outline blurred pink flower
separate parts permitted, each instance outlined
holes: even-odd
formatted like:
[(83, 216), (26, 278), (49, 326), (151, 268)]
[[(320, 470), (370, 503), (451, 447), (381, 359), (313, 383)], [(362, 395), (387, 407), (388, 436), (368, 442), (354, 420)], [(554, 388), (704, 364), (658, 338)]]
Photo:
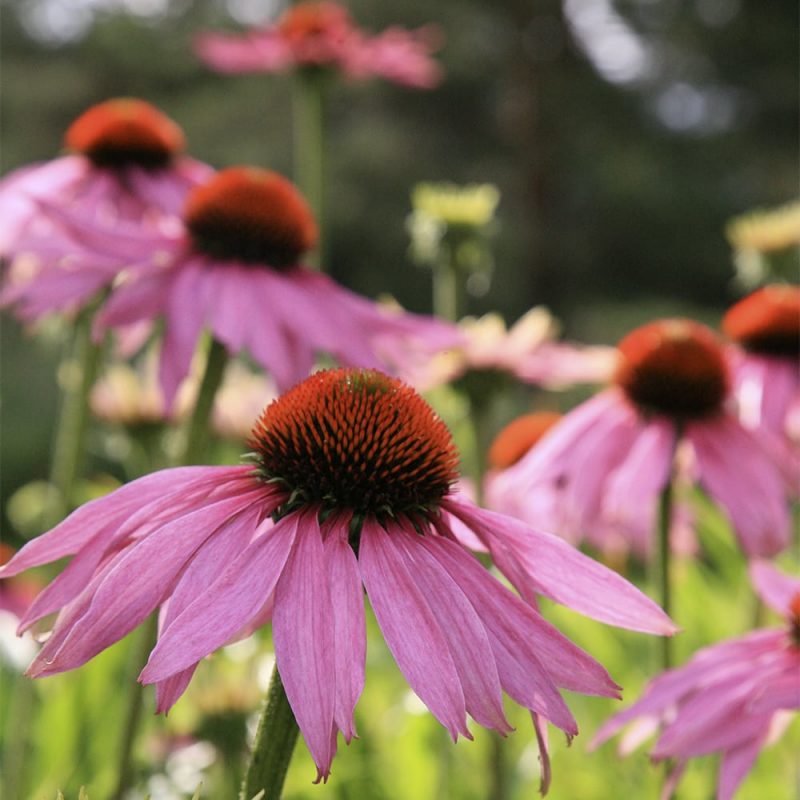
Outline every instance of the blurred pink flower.
[(786, 474), (794, 493), (800, 493), (800, 360), (800, 287), (778, 284), (763, 287), (729, 308), (723, 320), (723, 331), (735, 344), (731, 349), (734, 391), (739, 418), (744, 426), (758, 433), (773, 453)]
[(441, 36), (432, 25), (413, 32), (394, 26), (374, 36), (354, 25), (346, 8), (334, 2), (301, 2), (289, 7), (275, 24), (251, 30), (241, 35), (207, 33), (196, 37), (195, 48), (197, 55), (212, 68), (222, 73), (276, 72), (294, 68), (335, 68), (351, 78), (380, 77), (396, 83), (418, 88), (432, 88), (441, 80), (441, 70), (430, 55), (440, 47)]
[[(589, 538), (602, 549), (624, 543), (643, 556), (652, 550), (657, 499), (675, 470), (676, 482), (697, 481), (728, 515), (744, 552), (749, 556), (770, 556), (783, 550), (789, 542), (789, 503), (780, 473), (754, 435), (745, 430), (729, 410), (729, 374), (723, 350), (715, 335), (706, 327), (688, 320), (662, 320), (637, 328), (620, 342), (615, 384), (569, 413), (518, 462), (496, 477), (488, 492), (489, 505), (508, 513), (519, 514), (531, 524), (541, 526), (549, 523), (568, 539)], [(544, 508), (555, 512), (550, 517), (537, 515)], [(678, 516), (676, 523), (685, 527), (686, 520)]]
[[(28, 544), (0, 573), (4, 577), (73, 554), (73, 560), (33, 603), (20, 628), (59, 610), (52, 633), (29, 669), (30, 676), (44, 676), (76, 668), (135, 628), (160, 606), (160, 634), (140, 680), (157, 684), (158, 709), (166, 712), (185, 690), (199, 661), (230, 640), (271, 619), (277, 664), (294, 714), (322, 778), (327, 777), (340, 730), (348, 742), (354, 734), (353, 711), (364, 684), (365, 654), (364, 587), (387, 644), (409, 684), (453, 737), (470, 736), (466, 714), (484, 726), (508, 734), (500, 691), (532, 711), (540, 740), (545, 718), (572, 736), (578, 727), (557, 689), (616, 697), (618, 688), (599, 664), (561, 635), (538, 612), (499, 583), (456, 540), (448, 524), (451, 515), (466, 524), (491, 553), (500, 569), (532, 602), (539, 592), (584, 614), (618, 626), (668, 635), (676, 629), (660, 608), (620, 576), (578, 552), (561, 539), (533, 531), (522, 523), (481, 509), (453, 493), (458, 456), (447, 428), (413, 389), (376, 371), (339, 369), (316, 373), (266, 408), (252, 432), (252, 466), (171, 468), (144, 477), (84, 506), (51, 531)], [(545, 747), (543, 775), (548, 773)]]
[[(98, 333), (163, 318), (165, 324), (158, 372), (166, 406), (171, 407), (180, 383), (187, 375), (200, 336), (206, 327), (232, 354), (245, 350), (270, 373), (281, 391), (308, 375), (318, 352), (331, 354), (345, 366), (390, 367), (395, 351), (439, 349), (457, 344), (461, 338), (454, 326), (430, 318), (384, 308), (343, 288), (324, 275), (298, 265), (301, 257), (316, 244), (317, 227), (308, 205), (292, 183), (274, 172), (248, 167), (233, 167), (222, 171), (189, 194), (180, 230), (172, 233), (125, 229), (121, 224), (110, 230), (50, 207), (51, 214), (70, 235), (64, 247), (51, 253), (52, 265), (29, 284), (25, 310), (50, 306), (67, 295), (74, 273), (93, 273), (115, 288), (95, 319)], [(61, 263), (68, 254), (69, 265)]]
[(71, 154), (45, 163), (23, 167), (13, 172), (0, 182), (0, 255), (6, 257), (19, 250), (20, 239), (48, 231), (37, 201), (42, 199), (59, 206), (80, 209), (81, 214), (109, 225), (121, 220), (138, 224), (158, 224), (166, 216), (179, 214), (189, 189), (208, 178), (212, 172), (210, 167), (182, 154), (185, 144), (183, 132), (174, 122), (148, 103), (134, 98), (117, 98), (93, 106), (76, 119), (65, 133), (65, 146)]
[(682, 667), (665, 672), (650, 682), (639, 701), (607, 721), (594, 738), (592, 746), (597, 746), (615, 735), (626, 724), (636, 721), (621, 741), (620, 752), (625, 756), (655, 732), (660, 735), (650, 756), (656, 761), (671, 759), (675, 762), (667, 796), (671, 796), (689, 758), (718, 752), (722, 757), (717, 790), (717, 800), (730, 800), (767, 742), (780, 736), (790, 720), (789, 712), (800, 708), (800, 580), (787, 576), (765, 561), (751, 564), (751, 578), (762, 600), (787, 619), (788, 629), (764, 629), (702, 649)]
[(556, 389), (583, 382), (604, 382), (612, 374), (616, 361), (616, 351), (608, 346), (584, 347), (556, 341), (559, 325), (547, 309), (539, 306), (530, 310), (508, 329), (500, 314), (491, 313), (477, 319), (468, 316), (458, 323), (463, 336), (463, 345), (422, 358), (418, 354), (408, 354), (402, 362), (402, 376), (422, 392), (453, 381), (470, 371), (498, 371), (507, 373), (522, 381)]

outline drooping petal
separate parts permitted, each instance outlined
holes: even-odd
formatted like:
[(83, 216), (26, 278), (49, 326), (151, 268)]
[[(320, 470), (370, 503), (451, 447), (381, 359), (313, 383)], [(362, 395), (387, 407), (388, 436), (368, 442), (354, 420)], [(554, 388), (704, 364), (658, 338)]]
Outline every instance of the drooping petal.
[(541, 768), (540, 789), (540, 795), (545, 796), (549, 790), (552, 776), (549, 753), (549, 745), (546, 719), (540, 715), (532, 712), (531, 715), (536, 736)]
[(359, 548), (359, 564), (364, 585), (386, 642), (396, 661), (411, 687), (439, 721), (447, 728), (455, 741), (459, 733), (468, 737), (465, 702), (457, 670), (450, 655), (447, 641), (434, 615), (409, 573), (414, 566), (387, 541), (389, 534), (376, 522), (367, 517), (363, 524)]
[(720, 768), (717, 791), (717, 800), (732, 800), (737, 789), (753, 765), (764, 743), (766, 733), (762, 736), (757, 736), (746, 742), (734, 748), (729, 749), (724, 752)]
[(427, 538), (407, 532), (398, 524), (388, 524), (387, 529), (391, 546), (402, 549), (408, 563), (412, 565), (410, 574), (435, 615), (445, 636), (460, 679), (467, 711), (479, 724), (505, 734), (513, 730), (504, 716), (500, 680), (489, 638), (481, 620), (462, 589), (436, 557), (434, 550), (424, 547), (421, 540)]
[(643, 632), (670, 635), (678, 630), (661, 608), (618, 574), (583, 554), (559, 537), (535, 531), (520, 521), (464, 503), (446, 499), (442, 505), (446, 510), (462, 519), (486, 544), (496, 564), (526, 599), (532, 599), (537, 592), (592, 618), (620, 627)]
[(746, 430), (733, 417), (723, 416), (718, 418), (688, 425), (685, 432), (695, 451), (701, 483), (712, 497), (727, 512), (743, 550), (749, 557), (770, 557), (782, 551), (789, 543), (790, 522), (783, 480), (778, 469), (751, 433)]
[(265, 521), (262, 526), (265, 530), (222, 570), (218, 578), (164, 630), (140, 677), (143, 684), (161, 681), (189, 667), (224, 644), (260, 612), (278, 580), (288, 557), (297, 532), (298, 515), (290, 514), (272, 527), (271, 521)]
[(222, 499), (209, 504), (165, 524), (121, 553), (110, 568), (102, 573), (100, 582), (91, 591), (91, 601), (85, 612), (78, 619), (59, 621), (58, 625), (67, 631), (63, 640), (54, 633), (38, 656), (31, 674), (39, 676), (56, 673), (79, 666), (138, 626), (163, 600), (179, 572), (195, 550), (227, 520), (260, 496), (260, 490), (256, 489), (247, 494)]
[(761, 600), (775, 611), (783, 616), (788, 616), (790, 604), (795, 595), (800, 594), (800, 579), (789, 576), (779, 570), (770, 563), (765, 561), (757, 560), (750, 563), (749, 571), (751, 580)]
[(316, 510), (298, 515), (297, 532), (294, 545), (276, 587), (275, 605), (273, 615), (273, 634), (277, 666), (289, 703), (318, 770), (317, 781), (328, 778), (333, 754), (331, 747), (336, 693), (334, 643), (335, 625), (321, 533), (316, 517)]
[(334, 713), (335, 722), (348, 743), (356, 734), (353, 712), (364, 686), (365, 678), (366, 636), (363, 591), (357, 560), (348, 540), (348, 519), (342, 519), (322, 528), (327, 530), (324, 546), (325, 572), (329, 580), (331, 602), (334, 620), (334, 650), (336, 695)]

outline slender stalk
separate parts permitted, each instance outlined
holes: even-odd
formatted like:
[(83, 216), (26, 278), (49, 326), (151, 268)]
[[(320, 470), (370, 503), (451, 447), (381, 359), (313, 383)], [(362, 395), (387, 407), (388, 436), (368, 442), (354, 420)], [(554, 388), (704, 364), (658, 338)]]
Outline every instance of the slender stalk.
[(325, 248), (327, 244), (325, 232), (324, 179), (324, 111), (325, 75), (321, 70), (309, 68), (296, 74), (293, 92), (294, 179), (309, 203), (319, 225), (319, 240), (316, 257), (308, 260), (321, 271), (325, 271)]
[[(208, 423), (212, 413), (214, 398), (221, 383), (228, 358), (227, 349), (213, 338), (210, 343), (205, 366), (194, 408), (184, 432), (183, 448), (176, 461), (180, 465), (196, 464), (202, 457), (208, 440)], [(139, 646), (134, 649), (130, 663), (130, 686), (126, 718), (123, 730), (118, 760), (117, 785), (112, 800), (120, 800), (131, 786), (132, 772), (131, 764), (134, 744), (141, 722), (143, 687), (136, 680), (157, 640), (157, 615), (153, 614), (140, 633)]]
[(227, 349), (218, 341), (212, 338), (208, 352), (204, 372), (193, 411), (185, 428), (182, 452), (177, 460), (180, 465), (189, 465), (198, 463), (205, 451), (208, 440), (208, 424), (212, 412), (214, 399), (223, 377), (228, 358)]
[(62, 390), (61, 404), (57, 423), (50, 475), (50, 481), (55, 491), (45, 510), (44, 519), (45, 527), (49, 528), (61, 520), (73, 507), (74, 489), (85, 454), (85, 441), (89, 415), (88, 397), (97, 374), (102, 348), (93, 342), (91, 329), (95, 305), (92, 304), (81, 312), (76, 320), (69, 354), (59, 367), (59, 377)]
[(297, 723), (289, 703), (276, 665), (273, 672), (264, 709), (259, 724), (253, 748), (239, 800), (250, 800), (260, 792), (264, 791), (264, 797), (273, 800), (280, 798), (287, 771), (296, 742), (299, 730)]
[(433, 267), (433, 311), (436, 316), (456, 323), (463, 314), (465, 306), (465, 288), (463, 280), (457, 268), (448, 254), (444, 254)]
[(132, 758), (134, 742), (140, 725), (143, 707), (142, 698), (143, 693), (141, 684), (137, 683), (137, 678), (153, 647), (157, 636), (157, 615), (153, 614), (138, 633), (138, 640), (134, 643), (129, 660), (125, 686), (131, 686), (118, 756), (117, 784), (114, 792), (111, 796), (112, 800), (121, 800), (132, 783), (133, 772), (132, 767)]
[[(671, 561), (670, 530), (672, 518), (674, 489), (672, 474), (668, 481), (659, 498), (658, 533), (659, 559), (659, 589), (661, 606), (666, 613), (671, 616), (672, 606), (671, 577), (670, 573)], [(662, 648), (662, 665), (664, 669), (669, 669), (673, 664), (672, 637), (664, 636), (661, 638)]]

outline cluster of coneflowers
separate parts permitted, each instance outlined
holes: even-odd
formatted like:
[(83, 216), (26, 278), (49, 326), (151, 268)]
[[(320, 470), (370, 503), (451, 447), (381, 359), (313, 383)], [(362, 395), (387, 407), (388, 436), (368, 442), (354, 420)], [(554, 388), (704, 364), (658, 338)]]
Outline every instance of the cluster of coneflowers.
[[(787, 285), (767, 285), (732, 307), (722, 321), (725, 338), (691, 319), (658, 320), (634, 330), (613, 350), (558, 342), (553, 320), (543, 308), (533, 309), (510, 330), (495, 316), (454, 324), (362, 298), (306, 264), (319, 238), (318, 220), (297, 186), (261, 166), (239, 166), (218, 171), (185, 155), (181, 128), (143, 100), (110, 99), (84, 112), (65, 133), (69, 155), (13, 173), (0, 184), (0, 246), (6, 265), (0, 301), (28, 324), (54, 313), (84, 324), (96, 346), (108, 338), (122, 357), (146, 349), (152, 396), (132, 413), (137, 419), (188, 415), (187, 440), (173, 467), (147, 474), (75, 510), (21, 549), (0, 571), (3, 578), (71, 555), (71, 561), (23, 612), (20, 633), (57, 615), (27, 674), (35, 678), (75, 669), (157, 614), (158, 633), (139, 681), (154, 684), (159, 712), (176, 704), (203, 660), (224, 645), (271, 623), (277, 668), (244, 792), (278, 797), (284, 773), (263, 772), (264, 755), (292, 731), (279, 727), (281, 704), (302, 734), (322, 779), (328, 779), (340, 732), (348, 744), (355, 735), (354, 710), (365, 682), (365, 593), (389, 649), (412, 689), (453, 738), (472, 737), (466, 720), (508, 735), (502, 694), (530, 711), (541, 754), (543, 792), (550, 782), (546, 722), (574, 737), (579, 728), (559, 690), (618, 698), (620, 688), (602, 666), (547, 622), (537, 604), (541, 595), (609, 625), (670, 637), (677, 629), (664, 610), (619, 574), (575, 549), (582, 540), (600, 552), (653, 558), (657, 540), (663, 569), (662, 605), (669, 605), (669, 554), (692, 531), (691, 493), (698, 484), (729, 518), (763, 600), (786, 617), (788, 629), (758, 631), (702, 650), (691, 661), (656, 678), (637, 703), (608, 722), (597, 735), (598, 742), (637, 716), (645, 721), (627, 747), (658, 731), (653, 757), (671, 762), (670, 787), (693, 755), (722, 752), (719, 798), (730, 798), (769, 735), (800, 702), (800, 584), (764, 561), (787, 548), (800, 459), (800, 289)], [(197, 45), (201, 56), (220, 70), (337, 70), (351, 76), (380, 75), (413, 86), (430, 86), (438, 77), (430, 32), (365, 34), (332, 2), (294, 5), (276, 26), (237, 36), (207, 35)], [(449, 430), (419, 392), (445, 382), (463, 386), (476, 409), (486, 408), (497, 376), (550, 388), (605, 381), (609, 387), (566, 415), (531, 415), (510, 425), (488, 452), (491, 467), (474, 488), (484, 503), (473, 502), (459, 479), (459, 456)], [(239, 466), (201, 466), (206, 428), (229, 361), (243, 353), (273, 381), (251, 426), (248, 455)], [(95, 388), (95, 407), (114, 405), (113, 382)], [(487, 554), (509, 588), (474, 553)], [(68, 507), (73, 488), (58, 486)]]

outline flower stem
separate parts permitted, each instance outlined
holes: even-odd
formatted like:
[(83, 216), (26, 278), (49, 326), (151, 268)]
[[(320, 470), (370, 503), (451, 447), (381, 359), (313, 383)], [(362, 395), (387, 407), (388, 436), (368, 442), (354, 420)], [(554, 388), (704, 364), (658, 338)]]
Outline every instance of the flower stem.
[(126, 676), (126, 684), (129, 688), (126, 716), (118, 756), (117, 784), (111, 800), (121, 800), (131, 785), (132, 773), (132, 754), (137, 731), (141, 722), (143, 691), (143, 686), (137, 682), (137, 678), (155, 643), (157, 636), (157, 615), (153, 614), (139, 632), (138, 639), (135, 643), (130, 654), (128, 674)]
[[(191, 465), (201, 460), (208, 440), (208, 423), (212, 412), (214, 399), (223, 377), (228, 358), (227, 349), (213, 337), (209, 346), (204, 370), (194, 407), (185, 430), (182, 451), (175, 461), (182, 465)], [(136, 680), (157, 640), (157, 614), (153, 614), (140, 632), (138, 646), (133, 649), (130, 664), (131, 675), (128, 684), (130, 688), (127, 710), (118, 759), (117, 784), (112, 800), (121, 800), (129, 788), (132, 776), (131, 762), (134, 744), (141, 722), (143, 687)]]
[(56, 490), (45, 511), (45, 527), (50, 528), (62, 519), (73, 507), (75, 485), (85, 454), (85, 440), (89, 415), (88, 397), (97, 374), (102, 348), (93, 342), (91, 330), (95, 304), (91, 304), (79, 314), (76, 320), (69, 354), (59, 367), (59, 379), (62, 389), (61, 405), (58, 418), (49, 481)]
[(275, 665), (268, 691), (266, 703), (259, 722), (256, 738), (240, 796), (240, 800), (249, 800), (263, 790), (265, 799), (276, 800), (280, 798), (285, 778), (298, 735), (299, 729), (285, 692), (277, 667)]
[(434, 264), (432, 273), (433, 283), (433, 311), (435, 316), (453, 322), (457, 322), (463, 314), (465, 307), (465, 289), (462, 278), (455, 264), (449, 255), (444, 255)]
[(212, 412), (215, 395), (222, 381), (228, 358), (227, 349), (213, 337), (210, 343), (205, 366), (194, 408), (184, 431), (183, 449), (177, 461), (182, 465), (196, 464), (201, 460), (208, 441), (208, 423)]
[[(659, 500), (658, 529), (659, 557), (659, 585), (661, 606), (667, 615), (671, 616), (672, 605), (671, 576), (670, 572), (671, 560), (670, 532), (673, 508), (673, 498), (674, 490), (672, 473), (661, 494)], [(662, 647), (662, 665), (664, 669), (669, 669), (673, 664), (672, 637), (664, 635), (661, 639)]]
[(319, 69), (308, 68), (300, 71), (296, 77), (293, 92), (294, 179), (309, 203), (316, 218), (319, 229), (319, 239), (316, 257), (307, 259), (321, 271), (325, 271), (325, 247), (327, 243), (325, 235), (324, 180), (324, 112), (325, 74)]

